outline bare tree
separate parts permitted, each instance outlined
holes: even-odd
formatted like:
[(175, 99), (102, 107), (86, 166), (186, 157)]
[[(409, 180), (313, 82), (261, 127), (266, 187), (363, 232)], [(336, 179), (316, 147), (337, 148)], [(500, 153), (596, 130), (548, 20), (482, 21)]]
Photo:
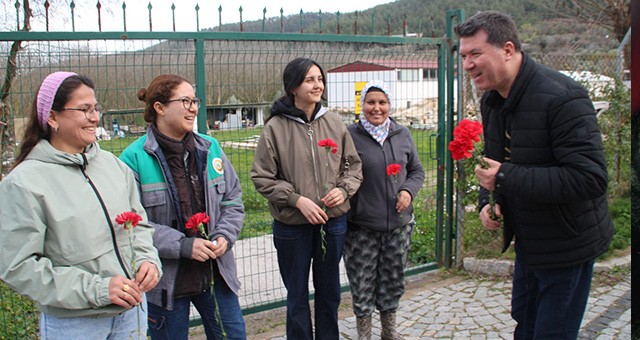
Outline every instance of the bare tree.
[[(557, 13), (568, 18), (577, 18), (592, 23), (610, 30), (615, 36), (618, 42), (621, 43), (631, 26), (631, 0), (557, 0)], [(625, 62), (627, 69), (630, 65), (630, 44), (628, 44), (625, 54)]]
[[(4, 81), (0, 90), (0, 180), (2, 179), (4, 170), (3, 167), (3, 158), (8, 149), (9, 144), (14, 140), (14, 136), (13, 123), (11, 119), (11, 110), (7, 103), (7, 98), (14, 79), (17, 73), (17, 57), (18, 53), (21, 49), (21, 45), (22, 41), (17, 40), (12, 43), (6, 66)], [(31, 8), (29, 0), (24, 0), (23, 3), (23, 27), (19, 30), (28, 32), (31, 28), (31, 24), (30, 20), (32, 15)]]

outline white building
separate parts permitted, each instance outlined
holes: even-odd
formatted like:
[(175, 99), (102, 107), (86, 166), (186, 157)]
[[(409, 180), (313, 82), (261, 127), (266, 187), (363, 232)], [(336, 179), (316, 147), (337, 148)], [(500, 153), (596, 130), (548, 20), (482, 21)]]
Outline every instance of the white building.
[(419, 102), (429, 98), (437, 98), (437, 61), (413, 60), (362, 60), (337, 67), (327, 71), (328, 97), (328, 107), (341, 111), (349, 111), (361, 114), (359, 99), (360, 91), (368, 81), (376, 79), (385, 81), (390, 87), (393, 98), (393, 111), (411, 108)]

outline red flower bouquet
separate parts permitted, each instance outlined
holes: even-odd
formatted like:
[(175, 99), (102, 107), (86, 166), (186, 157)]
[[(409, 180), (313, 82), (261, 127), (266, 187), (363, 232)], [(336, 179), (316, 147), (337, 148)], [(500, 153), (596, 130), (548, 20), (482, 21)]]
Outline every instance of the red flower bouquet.
[[(483, 130), (483, 126), (480, 122), (464, 119), (454, 128), (454, 139), (449, 143), (448, 148), (450, 150), (453, 160), (458, 161), (471, 158), (477, 162), (482, 168), (486, 169), (489, 167), (486, 161), (484, 161), (481, 151), (475, 146), (475, 143), (480, 142)], [(495, 205), (495, 200), (493, 195), (493, 191), (489, 191), (489, 203), (491, 207), (490, 212), (491, 218), (495, 220), (497, 219), (494, 209)]]
[[(210, 239), (204, 226), (210, 221), (210, 217), (204, 212), (199, 212), (190, 217), (185, 226), (185, 229), (190, 230), (195, 233), (200, 235), (207, 240), (211, 240)], [(213, 258), (210, 261), (211, 274), (210, 287), (210, 292), (214, 299), (216, 317), (222, 333), (224, 339), (228, 338), (227, 337), (222, 322), (220, 315), (219, 307), (216, 296), (214, 290), (214, 286), (215, 282), (214, 277), (213, 262)], [(216, 240), (211, 241), (216, 244)]]
[[(318, 141), (318, 146), (325, 149), (326, 156), (326, 160), (325, 164), (326, 172), (327, 178), (329, 174), (329, 153), (336, 154), (338, 150), (337, 148), (338, 146), (336, 142), (329, 138)], [(321, 245), (323, 253), (323, 258), (326, 253), (326, 232), (324, 229), (324, 225), (322, 225), (320, 229), (321, 239)], [(328, 185), (326, 182), (323, 186), (325, 191), (324, 194), (326, 194), (328, 190)]]

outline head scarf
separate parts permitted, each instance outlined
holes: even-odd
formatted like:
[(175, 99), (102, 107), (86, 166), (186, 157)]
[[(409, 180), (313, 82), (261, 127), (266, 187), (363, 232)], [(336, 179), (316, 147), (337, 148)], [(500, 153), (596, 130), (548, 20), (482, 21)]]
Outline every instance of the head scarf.
[(390, 108), (391, 110), (392, 104), (392, 99), (391, 92), (389, 87), (384, 81), (380, 80), (370, 80), (365, 86), (362, 90), (360, 99), (361, 103), (361, 107), (364, 108), (364, 103), (365, 97), (368, 91), (372, 88), (377, 88), (383, 91), (386, 95), (388, 99)]
[(39, 125), (44, 131), (48, 131), (48, 120), (56, 94), (62, 82), (68, 78), (78, 74), (71, 72), (65, 72), (61, 71), (52, 73), (44, 79), (38, 91), (36, 104)]
[[(361, 123), (365, 130), (366, 130), (382, 147), (389, 133), (390, 121), (388, 117), (384, 123), (377, 126), (373, 125), (369, 121), (365, 119), (361, 119)], [(364, 105), (365, 97), (368, 91), (372, 88), (377, 88), (383, 91), (387, 97), (389, 102), (390, 110), (391, 108), (392, 100), (390, 90), (388, 85), (384, 81), (380, 80), (372, 80), (367, 83), (361, 92), (361, 106), (364, 110)]]

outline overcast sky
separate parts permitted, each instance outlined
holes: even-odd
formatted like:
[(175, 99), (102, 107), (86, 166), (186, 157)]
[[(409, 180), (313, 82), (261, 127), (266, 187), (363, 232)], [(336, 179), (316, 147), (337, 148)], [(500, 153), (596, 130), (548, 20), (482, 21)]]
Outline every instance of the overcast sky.
[[(306, 13), (312, 12), (317, 14), (320, 9), (324, 13), (334, 13), (338, 11), (342, 13), (364, 10), (382, 4), (394, 2), (394, 0), (370, 0), (366, 1), (338, 0), (303, 1), (295, 0), (158, 0), (151, 0), (153, 25), (153, 31), (172, 31), (171, 5), (175, 3), (176, 31), (196, 31), (196, 24), (195, 5), (199, 5), (199, 20), (201, 29), (214, 27), (219, 25), (218, 7), (222, 6), (222, 24), (240, 22), (238, 7), (243, 7), (242, 17), (244, 22), (262, 19), (263, 10), (266, 6), (266, 17), (279, 17), (281, 7), (285, 16), (299, 13), (301, 9)], [(97, 19), (96, 0), (75, 0), (75, 27), (76, 31), (94, 31), (98, 29)], [(127, 31), (148, 31), (148, 10), (149, 0), (126, 0)], [(102, 0), (102, 23), (103, 31), (123, 31), (122, 10), (122, 0)], [(66, 1), (50, 1), (57, 9), (51, 14), (50, 23), (51, 30), (60, 31), (71, 31), (70, 10)], [(14, 0), (0, 0), (4, 14), (0, 16), (0, 30), (15, 30), (16, 22)], [(32, 25), (34, 31), (45, 31), (44, 18), (41, 16), (34, 19)], [(32, 1), (32, 6), (41, 6), (40, 1)]]

